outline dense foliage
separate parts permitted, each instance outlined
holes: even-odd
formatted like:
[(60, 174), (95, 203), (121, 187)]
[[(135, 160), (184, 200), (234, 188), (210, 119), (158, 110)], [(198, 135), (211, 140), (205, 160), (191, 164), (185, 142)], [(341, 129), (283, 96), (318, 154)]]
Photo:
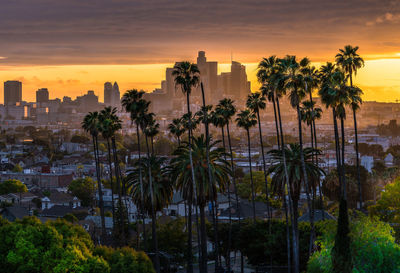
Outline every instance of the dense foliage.
[(21, 181), (14, 179), (10, 179), (0, 183), (0, 194), (18, 193), (27, 192), (27, 188), (25, 184), (24, 185)]
[[(377, 272), (381, 273), (388, 272), (400, 272), (400, 247), (395, 241), (392, 228), (388, 224), (364, 216), (350, 224), (351, 229), (350, 233), (351, 241), (349, 253), (351, 253), (353, 266), (352, 273), (360, 273)], [(325, 225), (326, 230), (323, 235), (319, 240), (320, 251), (314, 253), (310, 259), (308, 265), (307, 272), (312, 273), (329, 273), (333, 271), (332, 264), (332, 251), (336, 230), (335, 223)]]
[(68, 187), (68, 189), (71, 193), (74, 197), (75, 196), (81, 200), (81, 202), (82, 206), (87, 207), (93, 205), (94, 201), (94, 198), (97, 187), (96, 183), (93, 179), (89, 177), (84, 177), (86, 178), (79, 178), (72, 181)]
[[(36, 217), (27, 217), (22, 220), (18, 220), (14, 223), (10, 223), (0, 218), (0, 267), (3, 272), (34, 272), (43, 273), (50, 272), (55, 273), (60, 272), (138, 272), (149, 273), (154, 272), (150, 261), (145, 254), (136, 252), (131, 249), (121, 250), (108, 249), (112, 259), (101, 255), (97, 255), (93, 252), (94, 246), (89, 234), (80, 226), (71, 224), (63, 220), (52, 221), (42, 224)], [(117, 271), (123, 267), (125, 271)]]

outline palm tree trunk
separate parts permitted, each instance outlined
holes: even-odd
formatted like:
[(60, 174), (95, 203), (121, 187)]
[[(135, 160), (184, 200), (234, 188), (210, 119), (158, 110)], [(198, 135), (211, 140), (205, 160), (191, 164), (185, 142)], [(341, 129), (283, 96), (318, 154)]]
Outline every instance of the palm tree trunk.
[[(322, 214), (322, 220), (325, 220), (324, 206), (323, 201), (322, 191), (322, 187), (320, 179), (320, 177), (318, 177), (318, 185), (319, 191), (320, 203)], [(318, 149), (318, 144), (316, 131), (316, 127), (315, 120), (312, 121), (313, 125), (313, 129), (314, 139), (315, 149)], [(315, 157), (317, 166), (319, 167), (319, 160), (318, 155), (317, 153)]]
[[(214, 192), (213, 181), (211, 170), (209, 154), (209, 145), (210, 139), (209, 132), (208, 119), (206, 110), (204, 87), (202, 82), (200, 83), (201, 87), (202, 97), (204, 111), (203, 112), (205, 129), (206, 139), (206, 155), (208, 174), (210, 197), (211, 207), (213, 223), (214, 227), (215, 245), (215, 250), (217, 258), (216, 267), (217, 269), (218, 265), (219, 256), (218, 235), (218, 229), (216, 219), (216, 214), (214, 214), (214, 200), (211, 198), (215, 195), (217, 199), (217, 194)], [(203, 258), (202, 260), (204, 271), (206, 273), (208, 271), (207, 264), (207, 248), (206, 231), (205, 222), (204, 205), (200, 206), (200, 210), (201, 218), (201, 228), (202, 254)], [(202, 189), (200, 193), (202, 198), (204, 198), (203, 202), (205, 202), (205, 194)], [(200, 183), (200, 187), (202, 187), (202, 183)]]
[[(354, 122), (355, 140), (356, 155), (357, 175), (357, 179), (359, 195), (359, 208), (361, 211), (363, 206), (362, 191), (360, 175), (360, 168), (358, 146), (358, 130), (357, 126), (356, 109), (353, 108), (353, 118)], [(352, 70), (350, 70), (350, 84), (351, 88), (353, 87), (352, 74)]]
[(109, 172), (110, 184), (112, 196), (111, 198), (112, 202), (112, 206), (113, 224), (113, 228), (115, 228), (115, 212), (114, 195), (114, 188), (113, 179), (112, 168), (111, 151), (110, 139), (108, 137), (107, 139), (107, 144), (108, 156)]
[(255, 225), (256, 222), (256, 215), (255, 200), (255, 196), (253, 180), (252, 168), (251, 151), (250, 140), (250, 136), (249, 129), (246, 129), (248, 142), (248, 156), (250, 172), (251, 187), (252, 201), (253, 217), (253, 221)]
[(344, 119), (345, 118), (341, 117), (341, 125), (342, 143), (342, 173), (343, 191), (343, 197), (346, 201), (347, 203), (347, 188), (346, 183), (345, 160), (345, 140), (344, 123)]
[[(231, 251), (232, 229), (232, 221), (231, 204), (230, 185), (230, 181), (229, 179), (227, 187), (228, 201), (228, 208), (229, 226), (228, 237), (227, 256), (226, 263), (228, 271), (229, 273), (231, 269), (230, 253)], [(224, 126), (221, 127), (222, 138), (222, 142), (224, 151), (226, 151), (225, 135), (224, 130)], [(218, 225), (218, 214), (216, 214), (216, 219)], [(224, 154), (224, 159), (226, 162), (226, 154)]]
[(181, 137), (177, 136), (178, 144), (179, 147), (180, 145), (180, 138)]
[(188, 218), (187, 222), (188, 234), (188, 246), (187, 253), (188, 257), (187, 272), (191, 272), (193, 273), (193, 261), (192, 246), (193, 248), (192, 239), (192, 207), (191, 198), (192, 200), (191, 196), (188, 200)]
[[(281, 148), (283, 160), (286, 184), (288, 194), (288, 198), (289, 206), (286, 205), (286, 196), (283, 197), (284, 203), (284, 207), (287, 208), (288, 206), (291, 217), (292, 227), (292, 232), (294, 236), (295, 232), (293, 226), (293, 208), (292, 199), (288, 174), (287, 167), (285, 149), (285, 144), (283, 134), (282, 122), (280, 110), (279, 99), (276, 95), (276, 100), (277, 110), (279, 122), (281, 144)], [(292, 264), (291, 249), (289, 229), (289, 222), (287, 216), (286, 217), (286, 228), (287, 232), (286, 237), (287, 241), (288, 263), (288, 273), (292, 273)], [(299, 272), (299, 251), (297, 242), (294, 240), (295, 236), (293, 237), (292, 243), (293, 245), (293, 254), (294, 272), (297, 273)], [(286, 211), (286, 215), (289, 214)]]
[[(311, 227), (310, 238), (309, 252), (309, 256), (311, 256), (312, 251), (312, 247), (314, 240), (314, 235), (315, 231), (314, 224), (314, 213), (310, 196), (310, 190), (311, 188), (309, 183), (305, 165), (305, 162), (303, 150), (302, 129), (301, 118), (301, 114), (299, 105), (298, 103), (296, 107), (297, 109), (298, 118), (299, 134), (300, 153), (302, 168), (303, 174), (303, 178), (305, 182), (306, 193), (309, 212), (310, 214), (310, 223)], [(297, 219), (294, 220), (297, 221)]]
[(148, 141), (148, 137), (146, 135), (145, 137), (147, 149), (148, 170), (149, 182), (150, 192), (151, 204), (152, 224), (152, 232), (153, 250), (155, 253), (155, 268), (157, 273), (160, 273), (160, 260), (159, 256), (158, 245), (156, 227), (156, 219), (155, 206), (155, 202), (153, 188), (152, 175), (151, 171), (150, 154)]
[(140, 139), (139, 124), (136, 124), (137, 144), (138, 153), (139, 169), (140, 190), (141, 196), (141, 203), (140, 208), (142, 215), (143, 234), (144, 244), (144, 249), (146, 246), (147, 239), (146, 232), (145, 216), (144, 203), (144, 199), (143, 184), (143, 180), (141, 166), (141, 150)]
[[(191, 121), (190, 100), (190, 93), (186, 91), (187, 103), (187, 110), (189, 117), (189, 125), (188, 136), (189, 154), (190, 164), (192, 177), (192, 181), (194, 197), (194, 205), (197, 206), (197, 189), (194, 171), (193, 159), (192, 158), (191, 133), (192, 135), (191, 126)], [(191, 266), (188, 266), (188, 273), (193, 273), (192, 257), (191, 252), (192, 254), (192, 234), (190, 233), (188, 234), (190, 243), (188, 247), (191, 249), (189, 249), (188, 264), (191, 264)], [(197, 208), (195, 213), (197, 228), (199, 227), (198, 223)], [(189, 270), (191, 267), (191, 271)]]
[(363, 206), (362, 191), (360, 175), (360, 165), (359, 158), (358, 139), (358, 133), (357, 124), (356, 111), (357, 110), (353, 109), (353, 117), (354, 123), (355, 139), (356, 157), (357, 173), (357, 177), (359, 196), (359, 208), (361, 211)]
[(333, 112), (334, 131), (335, 137), (335, 141), (336, 157), (337, 171), (339, 180), (340, 192), (340, 196), (342, 192), (342, 174), (340, 150), (340, 142), (338, 128), (337, 121), (336, 112), (335, 108), (332, 108)]
[(275, 100), (275, 96), (274, 95), (272, 99), (273, 103), (274, 115), (276, 131), (276, 135), (277, 139), (278, 149), (280, 149), (280, 141), (279, 132), (277, 116), (276, 104)]
[(272, 218), (272, 214), (270, 205), (269, 200), (269, 194), (268, 183), (266, 166), (264, 149), (262, 135), (261, 121), (260, 117), (259, 110), (256, 111), (258, 121), (259, 133), (259, 134), (261, 149), (262, 156), (263, 168), (265, 182), (266, 192), (266, 197), (267, 211), (269, 220), (273, 219)]
[(99, 156), (98, 147), (98, 141), (97, 136), (94, 136), (94, 150), (95, 158), (96, 172), (98, 185), (99, 203), (101, 219), (102, 238), (104, 239), (105, 235), (106, 237), (105, 218), (104, 207), (103, 196), (101, 180), (100, 175)]
[[(227, 129), (227, 133), (229, 149), (230, 153), (231, 166), (232, 178), (232, 182), (234, 187), (234, 191), (236, 202), (236, 212), (238, 219), (239, 227), (239, 231), (241, 228), (241, 216), (240, 209), (239, 198), (237, 192), (236, 182), (234, 165), (233, 158), (233, 153), (232, 149), (230, 133), (229, 126), (229, 120), (226, 125)], [(241, 262), (241, 273), (244, 273), (244, 261), (242, 253), (240, 254)]]
[(116, 138), (112, 137), (112, 147), (114, 159), (114, 168), (116, 179), (117, 186), (118, 196), (119, 217), (118, 221), (119, 221), (118, 225), (119, 227), (121, 243), (126, 243), (125, 229), (124, 227), (125, 223), (124, 218), (124, 211), (122, 202), (121, 185), (120, 176), (118, 170), (118, 156), (117, 158), (115, 139)]
[(154, 155), (154, 144), (153, 137), (151, 137), (151, 147), (152, 155)]

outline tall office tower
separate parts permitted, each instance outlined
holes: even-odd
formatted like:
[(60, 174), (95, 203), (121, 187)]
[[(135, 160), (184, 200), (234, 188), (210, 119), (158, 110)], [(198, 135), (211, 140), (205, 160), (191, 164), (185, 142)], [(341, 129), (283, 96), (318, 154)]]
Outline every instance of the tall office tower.
[(4, 82), (4, 104), (7, 105), (15, 105), (16, 103), (20, 103), (22, 100), (22, 83), (18, 81), (8, 81)]
[(41, 103), (48, 102), (49, 100), (49, 93), (47, 88), (41, 88), (36, 91), (36, 101), (37, 103)]
[(111, 99), (112, 95), (113, 87), (111, 82), (106, 82), (104, 85), (104, 103), (107, 105), (111, 105)]
[(233, 96), (238, 100), (245, 100), (247, 96), (251, 91), (250, 90), (250, 84), (247, 80), (247, 76), (245, 66), (238, 62), (232, 61), (231, 68), (231, 80), (229, 93)]
[(114, 82), (114, 84), (112, 88), (111, 105), (118, 108), (120, 107), (120, 94), (119, 87), (117, 83), (118, 82)]

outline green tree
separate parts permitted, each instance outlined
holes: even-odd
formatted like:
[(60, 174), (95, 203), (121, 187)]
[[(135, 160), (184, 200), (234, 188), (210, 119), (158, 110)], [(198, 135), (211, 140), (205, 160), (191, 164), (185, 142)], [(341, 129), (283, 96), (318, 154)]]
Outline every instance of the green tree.
[(13, 167), (12, 172), (20, 173), (23, 172), (23, 168), (18, 164), (17, 164)]
[(72, 181), (68, 187), (68, 189), (71, 193), (74, 197), (75, 196), (81, 200), (82, 206), (88, 207), (93, 205), (94, 203), (94, 199), (97, 188), (96, 183), (93, 179), (89, 177), (84, 177), (86, 178), (79, 178)]
[(178, 147), (180, 144), (181, 140), (181, 136), (184, 134), (185, 130), (182, 118), (177, 118), (173, 119), (171, 124), (168, 125), (168, 130), (169, 128), (170, 133), (176, 137), (178, 142)]
[(20, 193), (27, 192), (27, 188), (25, 184), (24, 185), (21, 181), (14, 179), (10, 179), (0, 183), (0, 194), (16, 193)]
[(103, 259), (92, 254), (93, 244), (89, 235), (82, 227), (68, 223), (64, 220), (51, 221), (43, 225), (36, 217), (27, 217), (13, 223), (9, 223), (2, 221), (0, 225), (0, 265), (3, 272), (27, 272), (48, 273), (53, 272), (57, 273), (66, 272), (109, 272), (109, 266)]

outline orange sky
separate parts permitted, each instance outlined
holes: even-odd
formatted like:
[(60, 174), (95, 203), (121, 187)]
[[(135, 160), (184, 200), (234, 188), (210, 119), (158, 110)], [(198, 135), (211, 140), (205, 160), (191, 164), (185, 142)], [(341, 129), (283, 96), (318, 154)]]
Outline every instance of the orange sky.
[[(23, 99), (27, 101), (35, 101), (35, 90), (45, 87), (49, 89), (50, 94), (50, 98), (69, 96), (73, 98), (77, 96), (85, 93), (89, 90), (94, 90), (97, 95), (99, 95), (99, 100), (103, 102), (103, 85), (105, 81), (117, 81), (120, 87), (121, 93), (126, 90), (132, 88), (143, 89), (147, 91), (151, 91), (156, 88), (160, 87), (161, 80), (165, 79), (165, 71), (166, 67), (170, 67), (174, 64), (145, 64), (141, 65), (64, 65), (42, 66), (0, 66), (0, 81), (13, 80), (20, 80), (23, 84)], [(396, 54), (379, 57), (375, 59), (366, 60), (365, 67), (359, 70), (355, 82), (365, 91), (364, 100), (389, 101), (394, 101), (400, 98), (400, 59), (396, 59)], [(249, 79), (252, 83), (252, 91), (256, 91), (259, 87), (255, 76), (257, 63), (245, 63)], [(230, 70), (230, 63), (219, 64), (219, 73)], [(0, 92), (0, 102), (3, 102), (3, 92)], [(318, 66), (321, 63), (314, 63)]]
[[(400, 0), (201, 0), (134, 0), (75, 0), (61, 1), (39, 0), (20, 0), (16, 1), (2, 1), (0, 21), (0, 83), (7, 80), (21, 80), (23, 84), (23, 99), (30, 101), (35, 100), (35, 91), (39, 88), (48, 87), (51, 98), (67, 96), (74, 97), (93, 89), (103, 101), (103, 82), (108, 81), (117, 81), (122, 92), (133, 87), (150, 91), (160, 86), (160, 81), (164, 79), (165, 68), (177, 61), (188, 60), (195, 61), (198, 50), (206, 50), (208, 60), (221, 62), (220, 71), (226, 71), (233, 52), (233, 59), (247, 65), (248, 76), (252, 82), (253, 92), (258, 88), (255, 79), (256, 64), (263, 57), (271, 55), (283, 56), (287, 54), (295, 55), (299, 58), (306, 56), (316, 63), (332, 61), (339, 48), (349, 44), (360, 47), (359, 53), (366, 61), (366, 65), (359, 73), (355, 81), (365, 92), (364, 100), (394, 101), (400, 97)], [(3, 92), (0, 86), (0, 104), (3, 100)]]

